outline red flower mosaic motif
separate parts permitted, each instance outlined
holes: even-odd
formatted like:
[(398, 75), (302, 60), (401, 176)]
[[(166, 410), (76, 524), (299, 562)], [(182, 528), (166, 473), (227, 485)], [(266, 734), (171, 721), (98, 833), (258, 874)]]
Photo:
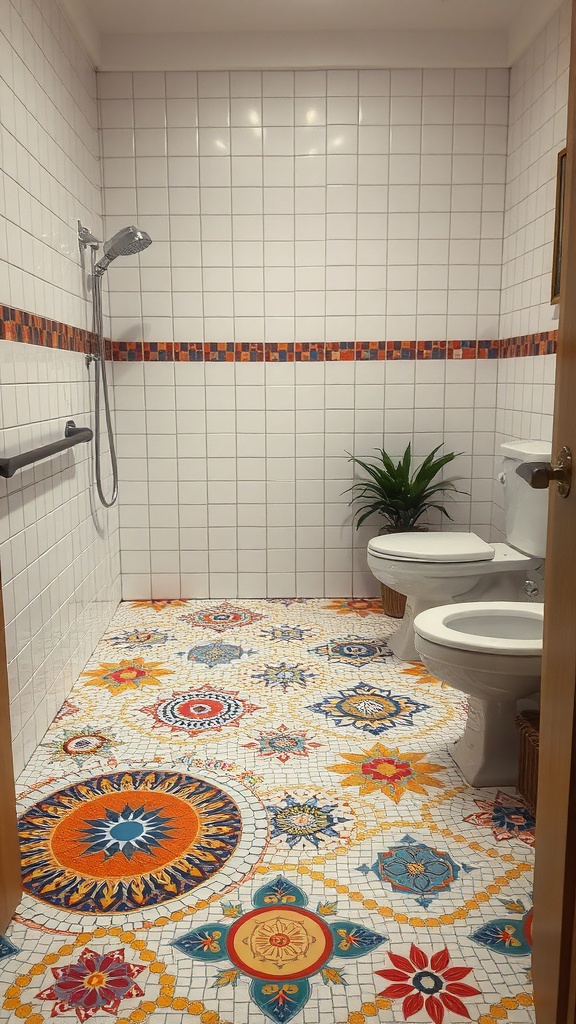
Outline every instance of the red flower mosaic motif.
[(62, 706), (53, 721), (53, 724), (57, 723), (61, 721), (66, 717), (77, 713), (79, 709), (72, 703), (67, 700), (65, 700)]
[(425, 952), (413, 944), (410, 949), (409, 958), (393, 953), (387, 953), (394, 968), (374, 972), (379, 976), (391, 982), (379, 995), (391, 999), (403, 999), (402, 1009), (405, 1022), (424, 1009), (433, 1024), (442, 1024), (446, 1010), (455, 1015), (470, 1019), (470, 1014), (462, 999), (482, 994), (477, 989), (461, 981), (472, 972), (472, 968), (461, 966), (450, 966), (450, 956), (446, 948), (434, 954), (429, 958)]
[(181, 616), (181, 620), (193, 627), (199, 627), (208, 628), (219, 633), (229, 629), (247, 626), (263, 618), (262, 614), (254, 612), (249, 609), (235, 606), (228, 601), (224, 601), (219, 605), (200, 609), (193, 613)]
[(363, 763), (361, 769), (363, 774), (378, 782), (386, 781), (391, 785), (401, 782), (412, 775), (412, 768), (410, 764), (391, 757), (384, 758), (375, 758), (369, 761)]
[(535, 839), (535, 819), (532, 811), (524, 799), (519, 796), (512, 796), (498, 790), (495, 799), (475, 799), (474, 802), (480, 810), (470, 815), (466, 816), (463, 820), (476, 826), (490, 829), (496, 841), (517, 840), (530, 847), (534, 847)]
[(79, 962), (51, 969), (55, 980), (52, 986), (38, 993), (36, 998), (56, 1001), (51, 1013), (51, 1017), (75, 1012), (79, 1021), (84, 1022), (101, 1010), (116, 1017), (120, 1003), (123, 999), (144, 996), (144, 991), (133, 981), (147, 966), (125, 963), (123, 947), (102, 955), (86, 947), (80, 955)]

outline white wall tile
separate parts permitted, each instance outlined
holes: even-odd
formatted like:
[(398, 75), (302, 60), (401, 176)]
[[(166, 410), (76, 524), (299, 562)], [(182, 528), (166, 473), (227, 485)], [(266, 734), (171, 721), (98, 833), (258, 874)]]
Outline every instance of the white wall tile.
[[(232, 73), (166, 74), (166, 102), (160, 78), (140, 78), (134, 101), (138, 132), (161, 130), (168, 124), (167, 186), (159, 163), (163, 135), (137, 135), (139, 155), (111, 154), (118, 137), (109, 135), (105, 160), (129, 160), (134, 166), (111, 164), (111, 174), (123, 183), (107, 190), (110, 217), (122, 217), (121, 199), (161, 219), (169, 209), (171, 246), (163, 287), (147, 284), (146, 322), (136, 314), (131, 328), (186, 340), (346, 340), (378, 338), (495, 337), (498, 333), (504, 203), (509, 237), (504, 285), (519, 307), (512, 331), (512, 307), (500, 319), (503, 335), (530, 329), (530, 309), (542, 306), (542, 286), (549, 249), (540, 194), (520, 176), (529, 117), (532, 95), (525, 85), (534, 60), (528, 56), (513, 79), (510, 152), (513, 174), (505, 194), (508, 72), (491, 69)], [(474, 496), (458, 503), (457, 522), (487, 528), (487, 498), (493, 468), (495, 367), (451, 361), (444, 364), (392, 364), (374, 367), (387, 381), (381, 398), (368, 393), (363, 364), (235, 366), (207, 363), (199, 389), (207, 401), (179, 399), (166, 409), (157, 406), (164, 367), (150, 363), (145, 369), (151, 389), (147, 417), (177, 408), (196, 458), (183, 458), (166, 460), (169, 507), (207, 549), (207, 563), (198, 564), (199, 588), (215, 596), (261, 593), (346, 593), (354, 585), (366, 586), (366, 574), (351, 554), (360, 541), (343, 522), (348, 507), (340, 500), (351, 469), (342, 453), (382, 443), (399, 454), (409, 439), (423, 455), (437, 437), (468, 453), (461, 461), (465, 481), (474, 469)], [(501, 395), (505, 426), (543, 431), (543, 384), (523, 381)], [(106, 131), (131, 128), (128, 81), (117, 77), (103, 87), (102, 114)], [(546, 156), (543, 138), (557, 135), (562, 114), (553, 103), (545, 112), (552, 128), (538, 137), (535, 171)], [(184, 558), (180, 531), (180, 592), (191, 592), (194, 569)], [(265, 525), (271, 560), (246, 563), (236, 553), (258, 552)], [(312, 561), (301, 565), (297, 552), (311, 537), (300, 531), (316, 528), (322, 532), (309, 547)], [(160, 219), (155, 244), (142, 259), (163, 263)], [(536, 253), (527, 281), (517, 278), (527, 252)], [(298, 522), (294, 548), (286, 543), (284, 530)], [(342, 538), (346, 562), (337, 562), (340, 545), (324, 526)], [(194, 152), (196, 116), (200, 124), (200, 158)], [(117, 310), (133, 309), (118, 288)], [(116, 317), (123, 331), (129, 329), (128, 313)], [(173, 289), (171, 330), (166, 299)], [(153, 586), (148, 569), (140, 582)], [(138, 573), (126, 572), (130, 589)], [(199, 274), (193, 289), (186, 274)]]
[[(3, 139), (3, 201), (0, 205), (0, 283), (2, 302), (84, 329), (92, 324), (84, 261), (77, 248), (77, 218), (102, 238), (96, 75), (67, 26), (57, 3), (47, 0), (42, 5), (4, 3), (1, 122)], [(110, 618), (119, 596), (118, 510), (93, 509), (91, 449), (83, 445), (65, 457), (32, 467), (0, 485), (0, 556), (5, 607), (15, 765), (18, 773), (63, 701)], [(5, 450), (19, 451), (60, 437), (65, 419), (90, 424), (92, 399), (88, 376), (82, 355), (2, 341), (0, 362), (1, 402)], [(109, 154), (123, 152), (111, 130), (132, 126), (132, 76), (113, 75), (107, 83), (103, 112)], [(132, 209), (130, 197), (123, 195), (122, 208)], [(112, 484), (106, 471), (103, 487), (108, 493)], [(34, 44), (22, 51), (22, 38)]]
[[(562, 25), (562, 30), (552, 38), (546, 28), (511, 69), (508, 155), (508, 179), (505, 196), (504, 255), (500, 325), (501, 336), (552, 330), (557, 326), (549, 301), (550, 291), (557, 152), (565, 145), (567, 85), (563, 72), (569, 28), (569, 5), (563, 2), (558, 20), (552, 19), (551, 25)], [(553, 388), (544, 382), (554, 380), (556, 359), (551, 356), (497, 361), (496, 450), (499, 443), (514, 438), (551, 439)], [(543, 103), (542, 89), (547, 37), (551, 50), (554, 88), (549, 100)], [(492, 527), (495, 531), (504, 529), (501, 488), (495, 483), (493, 493)]]
[[(323, 340), (415, 335), (422, 328), (428, 337), (445, 337), (447, 331), (466, 328), (472, 334), (491, 330), (495, 305), (489, 294), (474, 302), (467, 321), (447, 321), (444, 299), (423, 273), (410, 290), (380, 276), (371, 287), (356, 268), (399, 263), (403, 247), (414, 242), (413, 265), (462, 261), (462, 242), (500, 237), (495, 194), (482, 202), (480, 182), (504, 192), (505, 162), (492, 159), (486, 125), (502, 128), (507, 73), (488, 79), (485, 71), (472, 75), (398, 70), (393, 72), (299, 72), (201, 73), (196, 99), (197, 75), (174, 73), (132, 76), (101, 74), (107, 226), (112, 231), (123, 218), (171, 212), (169, 251), (167, 228), (161, 220), (147, 226), (156, 243), (139, 259), (143, 266), (173, 268), (162, 287), (147, 287), (142, 311), (115, 286), (113, 335), (184, 340), (245, 340), (257, 335), (272, 340)], [(210, 288), (206, 279), (193, 289), (177, 275), (188, 266), (222, 272), (222, 287)], [(340, 268), (350, 276), (350, 286), (325, 280), (324, 267)], [(241, 275), (230, 276), (232, 269), (250, 268), (259, 275), (256, 287), (243, 283)], [(301, 275), (292, 301), (294, 270), (314, 266), (316, 275)], [(397, 253), (390, 261), (386, 239), (392, 239)], [(200, 158), (196, 156), (196, 118), (199, 122)], [(442, 257), (444, 240), (453, 239)], [(134, 108), (136, 133), (130, 131)], [(416, 293), (398, 297), (394, 290)], [(450, 204), (450, 185), (457, 187)]]
[(567, 89), (563, 60), (558, 55), (565, 52), (568, 36), (568, 4), (564, 2), (560, 10), (564, 16), (549, 23), (562, 26), (561, 32), (548, 33), (552, 73), (549, 93), (541, 91), (546, 63), (546, 28), (511, 69), (509, 132), (507, 157), (508, 175), (505, 199), (504, 244), (504, 263), (500, 328), (503, 336), (552, 330), (556, 327), (549, 302), (551, 279), (552, 251), (557, 152), (565, 146)]

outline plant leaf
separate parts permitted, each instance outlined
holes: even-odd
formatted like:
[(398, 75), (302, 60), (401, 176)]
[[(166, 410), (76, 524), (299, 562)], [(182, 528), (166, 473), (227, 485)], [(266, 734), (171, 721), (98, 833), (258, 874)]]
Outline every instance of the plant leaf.
[(375, 449), (378, 458), (371, 461), (346, 453), (350, 461), (367, 475), (356, 480), (343, 492), (351, 495), (349, 504), (360, 503), (354, 514), (356, 530), (371, 516), (380, 516), (389, 530), (411, 530), (429, 509), (434, 509), (449, 519), (453, 518), (442, 503), (431, 500), (438, 496), (450, 497), (455, 493), (466, 493), (458, 489), (452, 479), (442, 480), (435, 479), (439, 473), (461, 453), (450, 452), (436, 457), (442, 445), (436, 446), (416, 469), (411, 470), (412, 452), (410, 442), (396, 465), (384, 449)]

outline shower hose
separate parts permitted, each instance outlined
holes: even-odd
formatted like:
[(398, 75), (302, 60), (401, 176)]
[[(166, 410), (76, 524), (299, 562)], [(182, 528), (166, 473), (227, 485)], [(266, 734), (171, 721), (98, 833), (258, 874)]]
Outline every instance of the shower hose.
[[(111, 418), (107, 378), (105, 344), (103, 333), (102, 300), (102, 281), (100, 275), (94, 274), (95, 256), (95, 250), (92, 248), (93, 321), (93, 333), (97, 336), (98, 352), (92, 355), (95, 365), (95, 466), (96, 485), (99, 498), (103, 506), (110, 508), (115, 504), (118, 494), (118, 466)], [(101, 390), (103, 396), (106, 426), (109, 445), (111, 467), (112, 471), (112, 494), (109, 500), (104, 494), (102, 484), (101, 455), (101, 434), (100, 430), (101, 408)]]

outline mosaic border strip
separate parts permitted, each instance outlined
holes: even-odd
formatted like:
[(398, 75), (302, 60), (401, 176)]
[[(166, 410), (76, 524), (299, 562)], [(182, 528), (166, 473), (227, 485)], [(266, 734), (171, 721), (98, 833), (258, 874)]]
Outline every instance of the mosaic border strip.
[[(182, 342), (106, 341), (106, 358), (122, 362), (298, 362), (475, 359), (491, 359), (553, 354), (557, 348), (557, 330), (503, 339), (483, 340), (387, 340), (340, 342)], [(97, 339), (92, 332), (33, 314), (10, 306), (0, 305), (0, 339), (90, 355), (95, 350)]]
[(555, 353), (557, 348), (557, 331), (552, 331), (531, 335), (519, 336), (501, 340), (499, 358), (507, 358), (538, 355), (551, 354)]
[[(98, 337), (92, 332), (6, 305), (0, 305), (0, 339), (84, 354), (90, 354), (96, 351)], [(106, 339), (106, 358), (112, 358), (112, 343)]]
[(499, 340), (452, 340), (319, 342), (113, 342), (112, 349), (114, 361), (177, 362), (296, 362), (428, 360), (491, 359), (553, 354), (557, 347), (557, 332), (553, 331)]

